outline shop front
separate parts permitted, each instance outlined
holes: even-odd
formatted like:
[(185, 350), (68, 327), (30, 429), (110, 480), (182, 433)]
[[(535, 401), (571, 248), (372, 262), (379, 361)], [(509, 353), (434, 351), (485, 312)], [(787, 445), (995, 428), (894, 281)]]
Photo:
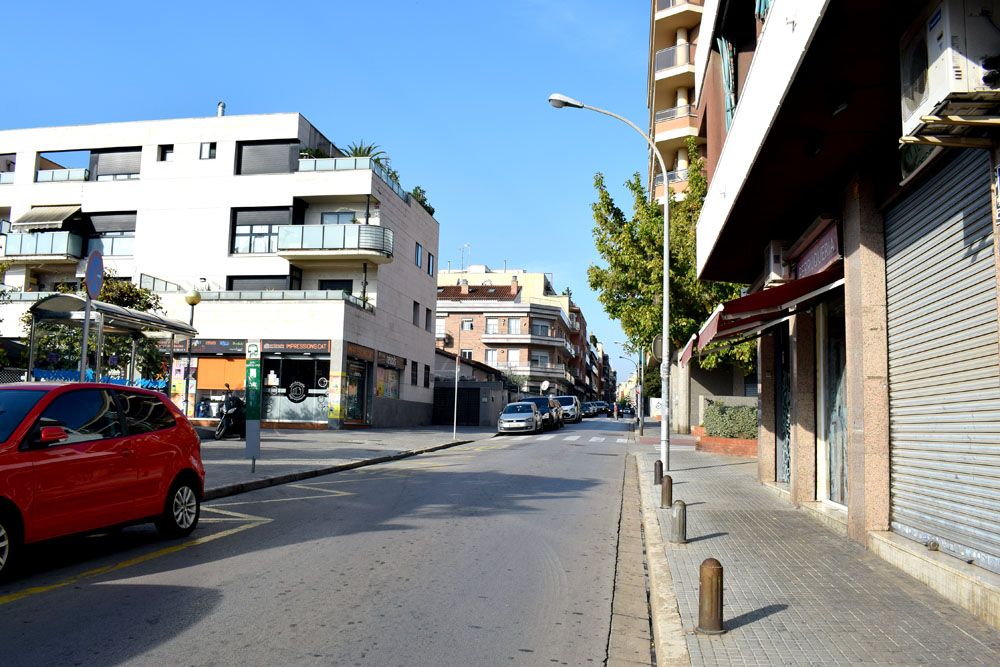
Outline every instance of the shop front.
[(263, 385), (263, 401), (261, 417), (264, 422), (327, 425), (328, 391), (330, 372), (330, 340), (298, 340), (278, 339), (261, 341), (261, 350)]
[[(341, 397), (341, 420), (343, 425), (350, 426), (370, 425), (371, 421), (373, 377), (377, 351), (371, 348), (347, 341), (345, 345), (346, 365)], [(398, 392), (398, 376), (395, 390)]]
[(383, 352), (377, 352), (375, 398), (400, 399), (400, 392), (401, 376), (407, 361), (401, 357)]
[[(245, 361), (246, 339), (191, 339), (189, 360), (187, 342), (175, 342), (171, 389), (171, 393), (175, 401), (182, 409), (186, 403), (188, 416), (197, 419), (217, 419), (225, 396), (226, 384), (236, 395), (242, 395), (245, 383)], [(185, 402), (185, 388), (188, 396)]]

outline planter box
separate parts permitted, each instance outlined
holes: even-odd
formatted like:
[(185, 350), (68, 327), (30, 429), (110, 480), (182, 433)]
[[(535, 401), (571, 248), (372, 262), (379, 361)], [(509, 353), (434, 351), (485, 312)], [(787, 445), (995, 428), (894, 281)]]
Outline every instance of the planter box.
[(702, 435), (699, 439), (695, 450), (724, 455), (745, 458), (757, 458), (757, 439), (747, 439), (712, 437), (713, 436)]
[(691, 426), (691, 435), (697, 437), (701, 437), (706, 435), (706, 431), (704, 426)]

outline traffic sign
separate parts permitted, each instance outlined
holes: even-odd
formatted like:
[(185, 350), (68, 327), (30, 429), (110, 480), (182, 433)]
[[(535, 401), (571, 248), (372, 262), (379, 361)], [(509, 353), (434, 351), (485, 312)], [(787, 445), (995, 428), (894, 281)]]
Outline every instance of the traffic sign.
[(662, 334), (656, 334), (651, 344), (650, 355), (653, 360), (658, 361), (663, 360), (663, 354), (662, 345), (663, 339)]
[(103, 285), (104, 275), (103, 258), (102, 253), (98, 250), (93, 250), (89, 255), (87, 261), (87, 265), (85, 274), (87, 293), (91, 299), (96, 300), (98, 297)]

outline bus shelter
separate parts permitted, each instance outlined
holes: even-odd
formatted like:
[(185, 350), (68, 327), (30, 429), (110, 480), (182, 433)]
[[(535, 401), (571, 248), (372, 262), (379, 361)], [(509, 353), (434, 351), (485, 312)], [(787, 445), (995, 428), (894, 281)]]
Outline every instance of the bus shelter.
[[(197, 330), (186, 323), (150, 313), (93, 300), (90, 303), (90, 329), (96, 332), (95, 364), (93, 370), (95, 381), (101, 378), (101, 361), (105, 335), (125, 335), (131, 338), (131, 352), (127, 373), (127, 382), (132, 385), (136, 379), (137, 366), (136, 361), (138, 343), (143, 337), (170, 341), (167, 347), (169, 357), (167, 379), (167, 386), (169, 391), (170, 374), (173, 368), (174, 339), (188, 339), (197, 336)], [(86, 307), (86, 298), (75, 294), (57, 294), (43, 298), (30, 307), (29, 354), (27, 374), (28, 382), (34, 378), (36, 361), (36, 325), (45, 322), (56, 322), (83, 327)], [(86, 369), (87, 360), (81, 356), (80, 368), (81, 375)]]

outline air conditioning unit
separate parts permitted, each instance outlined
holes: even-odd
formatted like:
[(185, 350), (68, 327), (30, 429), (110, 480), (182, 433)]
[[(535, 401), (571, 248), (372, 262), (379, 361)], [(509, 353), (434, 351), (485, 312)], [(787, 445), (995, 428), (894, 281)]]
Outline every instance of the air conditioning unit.
[(926, 115), (983, 115), (993, 113), (1000, 98), (996, 62), (1000, 54), (1000, 0), (937, 0), (927, 6), (900, 41), (901, 106), (903, 135), (915, 135), (922, 127), (920, 117)]
[(764, 287), (777, 283), (787, 282), (790, 278), (790, 269), (784, 257), (785, 245), (783, 241), (770, 241), (766, 249), (763, 282)]

